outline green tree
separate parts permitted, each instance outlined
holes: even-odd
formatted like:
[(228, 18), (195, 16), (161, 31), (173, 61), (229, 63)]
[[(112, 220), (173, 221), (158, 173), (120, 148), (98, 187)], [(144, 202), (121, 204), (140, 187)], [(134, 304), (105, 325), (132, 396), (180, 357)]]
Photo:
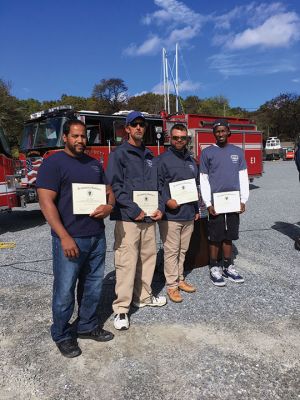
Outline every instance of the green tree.
[(197, 96), (188, 96), (183, 100), (184, 112), (187, 113), (191, 114), (195, 114), (199, 113), (201, 102), (200, 98)]
[(19, 102), (17, 98), (11, 95), (11, 84), (0, 79), (0, 123), (4, 128), (11, 144), (14, 144), (18, 142), (22, 129), (23, 121), (23, 117), (21, 109)]
[(127, 109), (130, 110), (134, 110), (147, 112), (151, 114), (158, 114), (163, 108), (164, 101), (163, 96), (159, 94), (150, 93), (146, 93), (144, 94), (130, 97), (128, 100), (127, 105)]
[(42, 110), (42, 106), (41, 102), (35, 99), (31, 98), (24, 100), (19, 100), (19, 103), (21, 111), (23, 115), (23, 119), (25, 120), (29, 119), (30, 115), (31, 114), (36, 112)]
[(210, 115), (223, 116), (230, 115), (229, 110), (230, 110), (229, 103), (228, 99), (223, 96), (219, 95), (221, 96), (217, 96), (201, 100), (199, 110), (198, 112), (204, 114)]
[(106, 108), (105, 109), (112, 113), (115, 112), (120, 111), (127, 102), (127, 93), (128, 89), (126, 85), (122, 79), (116, 78), (112, 78), (108, 79), (102, 79), (99, 83), (94, 86), (92, 93), (92, 97), (96, 99), (98, 103), (98, 107)]
[(300, 99), (299, 95), (291, 93), (284, 93), (263, 104), (253, 115), (257, 121), (260, 129), (264, 130), (265, 134), (265, 138), (269, 136), (276, 136), (283, 140), (293, 141), (299, 134), (300, 130)]

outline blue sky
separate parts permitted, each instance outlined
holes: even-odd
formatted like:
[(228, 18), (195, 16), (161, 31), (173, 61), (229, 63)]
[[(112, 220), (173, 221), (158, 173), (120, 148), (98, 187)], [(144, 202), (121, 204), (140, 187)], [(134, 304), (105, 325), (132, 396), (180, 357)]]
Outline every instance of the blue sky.
[(231, 106), (239, 106), (252, 110), (283, 92), (300, 93), (300, 2), (296, 0), (271, 2), (229, 0), (225, 1), (180, 0), (84, 0), (51, 0), (16, 0), (10, 1), (0, 0), (0, 47), (1, 51), (0, 78), (11, 82), (13, 95), (23, 99), (30, 98), (41, 100), (59, 99), (62, 94), (89, 97), (95, 84), (104, 78), (118, 77), (123, 79), (128, 86), (130, 96), (148, 92), (160, 92), (162, 76), (161, 54), (163, 46), (168, 51), (170, 65), (173, 65), (175, 43), (178, 42), (180, 51), (179, 63), (180, 93), (183, 97), (194, 94), (202, 98), (222, 95), (228, 98)]

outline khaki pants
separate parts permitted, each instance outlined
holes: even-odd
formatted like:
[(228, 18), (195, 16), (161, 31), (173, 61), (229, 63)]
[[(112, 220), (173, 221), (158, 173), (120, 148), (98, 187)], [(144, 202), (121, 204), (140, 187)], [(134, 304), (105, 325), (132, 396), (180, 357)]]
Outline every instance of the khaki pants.
[(190, 221), (160, 221), (159, 226), (161, 238), (164, 248), (164, 273), (165, 275), (167, 288), (173, 288), (177, 287), (180, 280), (184, 280), (184, 276), (183, 276), (185, 256), (189, 246), (190, 240), (194, 227), (194, 220)]
[(115, 242), (114, 246), (115, 254), (116, 284), (115, 290), (117, 298), (113, 303), (113, 310), (115, 314), (124, 313), (128, 313), (132, 300), (137, 301), (142, 301), (150, 296), (152, 293), (151, 285), (156, 263), (156, 238), (155, 223), (116, 221), (115, 230)]

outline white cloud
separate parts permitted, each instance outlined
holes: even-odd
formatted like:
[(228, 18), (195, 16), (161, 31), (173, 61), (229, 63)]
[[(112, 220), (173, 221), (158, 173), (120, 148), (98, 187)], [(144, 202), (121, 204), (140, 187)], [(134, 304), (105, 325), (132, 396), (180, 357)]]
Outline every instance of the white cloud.
[(141, 96), (150, 92), (146, 91), (142, 91), (140, 92), (135, 94), (131, 97), (136, 97)]
[(292, 82), (295, 83), (300, 83), (300, 78), (296, 78), (292, 79)]
[(275, 59), (265, 58), (263, 53), (260, 58), (257, 53), (257, 57), (245, 57), (241, 58), (239, 53), (221, 53), (210, 56), (208, 60), (210, 63), (210, 68), (216, 70), (226, 77), (233, 76), (256, 75), (273, 74), (283, 72), (292, 72), (298, 69), (293, 60), (281, 59)]
[(235, 35), (231, 40), (227, 42), (227, 46), (232, 49), (242, 49), (254, 46), (275, 47), (283, 47), (289, 45), (300, 37), (300, 31), (299, 18), (296, 13), (291, 12), (291, 13), (278, 14), (269, 18), (261, 25), (252, 29), (249, 28), (242, 32)]
[[(197, 90), (200, 89), (201, 85), (199, 82), (193, 82), (190, 80), (179, 81), (179, 94), (183, 92), (192, 92)], [(163, 94), (164, 90), (163, 82), (161, 82), (157, 84), (152, 88), (151, 92), (158, 94)], [(172, 81), (169, 81), (170, 93), (174, 93), (175, 91), (174, 86)]]
[(202, 20), (203, 17), (188, 7), (182, 2), (177, 0), (154, 0), (154, 3), (162, 9), (157, 11), (152, 14), (147, 14), (147, 23), (153, 23), (159, 25), (166, 22), (176, 23), (188, 25), (195, 25), (199, 23), (199, 20)]
[(124, 54), (132, 56), (149, 55), (154, 54), (162, 48), (162, 43), (161, 39), (157, 36), (153, 36), (148, 39), (142, 44), (139, 47), (135, 44), (131, 44), (128, 48), (124, 50)]
[(189, 80), (185, 80), (180, 82), (179, 83), (179, 92), (191, 92), (200, 89), (201, 85), (199, 82), (193, 82)]
[(205, 17), (195, 12), (184, 4), (183, 2), (176, 0), (154, 0), (154, 2), (160, 9), (151, 14), (147, 14), (143, 19), (143, 23), (153, 29), (157, 28), (160, 32), (147, 39), (141, 44), (131, 44), (124, 52), (126, 55), (135, 56), (158, 53), (163, 47), (174, 48), (175, 43), (180, 43), (181, 47), (185, 45), (192, 39), (199, 35), (202, 26), (205, 20)]
[(240, 26), (242, 24), (252, 26), (257, 26), (261, 24), (268, 18), (279, 13), (285, 12), (285, 7), (282, 3), (278, 2), (272, 3), (262, 3), (258, 4), (253, 2), (246, 5), (240, 6), (235, 7), (227, 13), (214, 17), (215, 27), (217, 29), (230, 29), (232, 25), (237, 26), (236, 25)]

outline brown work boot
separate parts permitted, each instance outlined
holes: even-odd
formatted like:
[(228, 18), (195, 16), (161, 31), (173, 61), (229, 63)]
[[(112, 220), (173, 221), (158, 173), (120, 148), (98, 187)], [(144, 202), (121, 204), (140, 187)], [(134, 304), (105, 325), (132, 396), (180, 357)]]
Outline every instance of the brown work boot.
[(183, 299), (177, 287), (173, 288), (171, 288), (167, 289), (167, 294), (169, 298), (172, 302), (179, 303), (183, 301)]
[(196, 291), (196, 287), (188, 283), (184, 280), (181, 280), (178, 284), (178, 288), (183, 291), (188, 293), (192, 293)]

